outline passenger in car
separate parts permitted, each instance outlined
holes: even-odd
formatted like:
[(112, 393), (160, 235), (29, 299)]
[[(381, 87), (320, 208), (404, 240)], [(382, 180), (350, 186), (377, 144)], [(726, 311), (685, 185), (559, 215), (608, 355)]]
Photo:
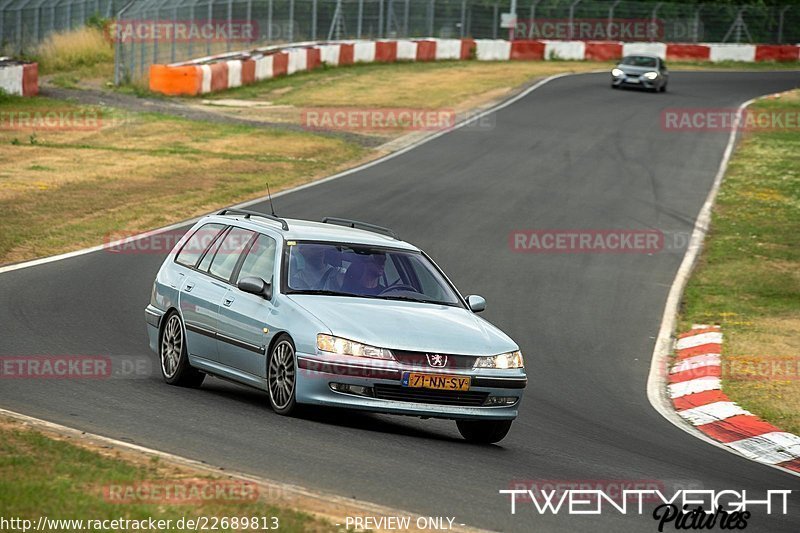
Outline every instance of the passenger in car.
[(290, 283), (291, 287), (304, 290), (319, 289), (323, 279), (332, 267), (324, 261), (325, 255), (326, 247), (322, 245), (312, 244), (304, 244), (300, 246), (299, 251), (303, 259), (303, 267), (293, 273)]

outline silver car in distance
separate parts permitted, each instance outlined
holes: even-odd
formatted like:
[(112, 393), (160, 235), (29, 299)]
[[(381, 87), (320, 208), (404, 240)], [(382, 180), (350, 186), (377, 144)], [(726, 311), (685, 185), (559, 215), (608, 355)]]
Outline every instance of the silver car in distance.
[(289, 219), (248, 211), (228, 209), (200, 220), (187, 232), (159, 269), (145, 313), (150, 346), (158, 354), (164, 380), (169, 384), (198, 387), (209, 374), (266, 391), (273, 411), (287, 416), (303, 405), (319, 405), (412, 416), (453, 419), (465, 440), (492, 444), (504, 438), (517, 415), (527, 381), (521, 348), (495, 326), (476, 315), (485, 308), (485, 299), (475, 295), (463, 297), (430, 258), (418, 248), (397, 238), (391, 230), (356, 221), (326, 217), (322, 223)]

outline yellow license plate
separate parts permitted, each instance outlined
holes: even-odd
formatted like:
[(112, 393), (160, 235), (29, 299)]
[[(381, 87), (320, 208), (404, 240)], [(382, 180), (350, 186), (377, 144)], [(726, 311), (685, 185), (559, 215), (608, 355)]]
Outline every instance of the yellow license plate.
[(407, 387), (443, 390), (464, 391), (469, 390), (470, 384), (470, 377), (449, 375), (414, 373), (404, 373), (402, 381), (402, 385)]

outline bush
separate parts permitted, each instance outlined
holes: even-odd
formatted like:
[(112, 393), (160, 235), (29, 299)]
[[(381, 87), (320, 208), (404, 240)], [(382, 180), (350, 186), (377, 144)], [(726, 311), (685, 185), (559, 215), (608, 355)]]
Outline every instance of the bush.
[(67, 71), (86, 66), (93, 66), (99, 63), (112, 62), (114, 58), (113, 47), (106, 38), (103, 31), (96, 26), (88, 26), (67, 32), (52, 34), (38, 46), (36, 57), (42, 71), (46, 73), (51, 72)]

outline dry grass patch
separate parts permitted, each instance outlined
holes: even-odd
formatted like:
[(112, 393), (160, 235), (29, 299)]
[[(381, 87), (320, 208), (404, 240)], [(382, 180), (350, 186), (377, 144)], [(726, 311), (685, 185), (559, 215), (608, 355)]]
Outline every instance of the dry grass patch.
[[(4, 214), (0, 236), (0, 263), (15, 262), (102, 243), (108, 233), (145, 230), (189, 218), (226, 205), (263, 195), (267, 179), (274, 191), (322, 177), (352, 164), (366, 157), (366, 150), (344, 140), (307, 133), (297, 133), (190, 121), (157, 115), (117, 115), (104, 111), (106, 120), (96, 129), (76, 131), (20, 127), (0, 131), (0, 209)], [(40, 98), (33, 102), (11, 99), (0, 104), (0, 112), (9, 110), (42, 113), (52, 108), (77, 112), (84, 108)]]

